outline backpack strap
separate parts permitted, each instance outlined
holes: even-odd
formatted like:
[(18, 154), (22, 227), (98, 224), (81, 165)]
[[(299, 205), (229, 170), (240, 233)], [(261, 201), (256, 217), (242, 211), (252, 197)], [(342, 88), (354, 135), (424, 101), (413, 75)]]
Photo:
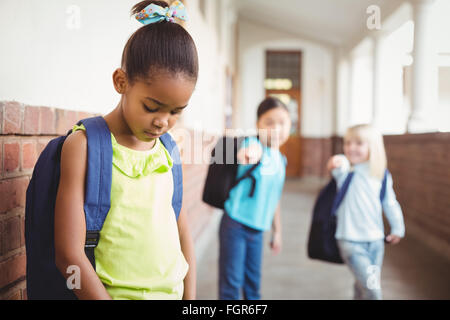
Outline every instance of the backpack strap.
[[(347, 176), (341, 188), (338, 192), (335, 198), (332, 209), (332, 215), (336, 214), (337, 209), (342, 201), (347, 191), (352, 178), (354, 174), (354, 172), (350, 172)], [(383, 177), (382, 184), (380, 194), (380, 200), (382, 203), (385, 197), (387, 185), (387, 178), (389, 173), (388, 169), (386, 169), (384, 175), (384, 179)]]
[(383, 182), (382, 180), (382, 185), (380, 193), (380, 200), (382, 203), (384, 199), (386, 194), (387, 182), (387, 178), (389, 174), (389, 170), (387, 169), (386, 168), (384, 175)]
[(112, 169), (112, 158), (113, 154), (112, 150), (111, 135), (110, 131), (103, 117), (99, 116), (82, 120), (77, 124), (82, 124), (86, 127), (87, 143), (87, 162), (86, 177), (85, 200), (84, 207), (86, 222), (86, 235), (85, 252), (95, 270), (95, 263), (94, 250), (98, 243), (101, 230), (110, 208)]
[(342, 186), (338, 191), (334, 200), (332, 208), (332, 215), (335, 215), (337, 210), (337, 209), (341, 203), (347, 191), (354, 174), (354, 173), (352, 170), (347, 176)]
[[(252, 182), (251, 188), (249, 193), (249, 197), (253, 197), (256, 186), (256, 179), (252, 174), (252, 173), (261, 163), (261, 158), (258, 162), (253, 165), (239, 178), (234, 182), (230, 189), (230, 190), (237, 186), (241, 181), (247, 178), (251, 178)], [(238, 150), (238, 146), (241, 146), (244, 141), (244, 140), (249, 137), (235, 137), (234, 139), (235, 145), (234, 143), (235, 148), (234, 153), (234, 163), (238, 164), (237, 156)], [(259, 142), (259, 133), (256, 137), (256, 138)]]
[(249, 197), (253, 197), (256, 185), (256, 179), (252, 174), (253, 171), (260, 165), (261, 161), (259, 160), (256, 164), (252, 165), (252, 167), (245, 172), (240, 178), (235, 181), (230, 189), (230, 190), (236, 186), (243, 180), (247, 178), (249, 178), (252, 180), (252, 184), (251, 189), (249, 195)]
[(173, 161), (172, 174), (174, 187), (172, 200), (172, 204), (175, 214), (177, 220), (181, 211), (182, 203), (183, 187), (182, 164), (180, 155), (179, 150), (176, 143), (172, 137), (169, 133), (166, 133), (160, 137), (160, 139), (164, 146), (168, 151), (171, 156)]

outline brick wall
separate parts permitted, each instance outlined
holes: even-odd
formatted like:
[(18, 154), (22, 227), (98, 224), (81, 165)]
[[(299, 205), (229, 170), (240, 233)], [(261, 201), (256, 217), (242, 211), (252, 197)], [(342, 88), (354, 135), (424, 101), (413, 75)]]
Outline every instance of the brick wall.
[(213, 213), (213, 209), (202, 201), (202, 195), (208, 167), (209, 156), (217, 138), (209, 135), (197, 133), (191, 130), (185, 130), (185, 134), (188, 135), (187, 139), (179, 138), (174, 134), (175, 139), (180, 149), (181, 156), (183, 163), (183, 207), (187, 212), (188, 217), (190, 224), (190, 229), (195, 242), (201, 233), (208, 227), (209, 220)]
[(91, 115), (87, 113), (68, 111), (44, 107), (27, 106), (18, 102), (0, 102), (0, 299), (26, 299), (25, 276), (26, 258), (25, 254), (24, 223), (25, 194), (34, 166), (39, 154), (51, 139), (67, 132), (75, 122)]
[[(26, 299), (26, 262), (24, 232), (25, 193), (36, 161), (43, 149), (50, 140), (57, 136), (65, 134), (78, 120), (92, 116), (94, 114), (44, 107), (28, 106), (18, 102), (0, 102), (0, 299)], [(201, 202), (201, 194), (207, 170), (207, 163), (183, 164), (184, 190), (184, 198), (183, 205), (187, 212), (194, 241), (207, 226), (212, 212), (211, 208)], [(181, 141), (180, 148), (182, 152), (189, 145)], [(194, 134), (193, 130), (189, 132), (190, 136)], [(195, 144), (202, 144), (201, 140)]]
[(393, 175), (395, 191), (404, 213), (407, 235), (412, 235), (450, 260), (450, 133), (430, 133), (428, 134), (411, 134), (391, 136), (385, 136), (385, 142), (389, 169)]
[(326, 167), (326, 163), (333, 153), (333, 138), (302, 138), (302, 153), (302, 171), (302, 176), (312, 176), (325, 177), (327, 176)]

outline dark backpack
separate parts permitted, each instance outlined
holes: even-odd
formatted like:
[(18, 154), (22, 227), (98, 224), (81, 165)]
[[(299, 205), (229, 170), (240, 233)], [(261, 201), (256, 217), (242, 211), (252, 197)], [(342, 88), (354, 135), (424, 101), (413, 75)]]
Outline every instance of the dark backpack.
[[(72, 130), (65, 135), (51, 140), (41, 154), (35, 166), (26, 194), (25, 223), (25, 235), (27, 264), (26, 268), (27, 276), (27, 295), (29, 300), (40, 299), (62, 300), (76, 299), (75, 293), (66, 286), (66, 280), (56, 266), (55, 261), (54, 230), (54, 213), (56, 197), (60, 178), (60, 164), (62, 145)], [(95, 117), (82, 120), (77, 124), (82, 124), (86, 127), (87, 143), (87, 159), (85, 200), (84, 207), (87, 231), (85, 249), (86, 254), (95, 269), (95, 263), (94, 250), (98, 243), (100, 231), (110, 208), (110, 199), (112, 168), (112, 154), (111, 134), (103, 117)], [(177, 218), (181, 209), (182, 197), (182, 171), (180, 157), (176, 144), (168, 133), (159, 138), (174, 159), (172, 170), (174, 185), (172, 204)]]
[(249, 196), (253, 197), (256, 185), (256, 180), (252, 173), (259, 165), (260, 161), (253, 165), (237, 180), (237, 173), (238, 165), (237, 156), (238, 148), (246, 137), (231, 137), (223, 136), (216, 144), (211, 153), (211, 161), (208, 170), (203, 192), (202, 200), (206, 203), (212, 206), (220, 209), (224, 209), (224, 205), (229, 196), (230, 191), (233, 188), (243, 180), (248, 178), (252, 180), (252, 185)]
[[(309, 258), (321, 260), (334, 263), (343, 263), (337, 244), (335, 237), (336, 229), (337, 225), (336, 212), (344, 197), (347, 191), (354, 174), (354, 172), (350, 172), (347, 176), (341, 188), (337, 192), (337, 186), (334, 178), (321, 190), (314, 205), (312, 221), (310, 229), (307, 248)], [(388, 171), (386, 169), (382, 183), (382, 187), (380, 193), (380, 200), (383, 201), (385, 196)]]

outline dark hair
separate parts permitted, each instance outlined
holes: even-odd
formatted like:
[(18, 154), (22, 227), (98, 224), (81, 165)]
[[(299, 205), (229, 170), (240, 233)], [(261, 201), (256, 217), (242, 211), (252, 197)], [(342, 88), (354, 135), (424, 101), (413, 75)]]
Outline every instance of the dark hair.
[[(194, 81), (198, 79), (198, 57), (196, 47), (192, 38), (186, 30), (180, 24), (162, 20), (162, 21), (143, 26), (133, 33), (126, 44), (123, 52), (121, 65), (127, 75), (128, 80), (132, 82), (137, 79), (151, 79), (156, 71), (166, 71), (170, 73), (177, 74), (181, 73)], [(152, 3), (164, 7), (170, 6), (164, 1), (142, 1), (133, 6), (130, 13), (133, 15), (138, 13)]]
[(259, 120), (262, 115), (271, 110), (280, 107), (284, 109), (289, 113), (289, 111), (285, 104), (280, 100), (278, 98), (272, 97), (268, 97), (262, 101), (259, 106), (257, 110), (257, 119)]

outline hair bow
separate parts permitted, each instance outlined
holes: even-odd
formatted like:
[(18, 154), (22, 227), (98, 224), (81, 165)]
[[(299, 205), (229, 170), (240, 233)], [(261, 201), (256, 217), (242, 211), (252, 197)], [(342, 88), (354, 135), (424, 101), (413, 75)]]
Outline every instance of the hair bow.
[(187, 19), (187, 14), (184, 6), (182, 2), (177, 0), (171, 6), (166, 8), (159, 6), (155, 4), (151, 4), (144, 9), (135, 16), (137, 20), (145, 25), (158, 22), (164, 20), (171, 22), (175, 22), (174, 18), (178, 18), (178, 19), (186, 21)]

